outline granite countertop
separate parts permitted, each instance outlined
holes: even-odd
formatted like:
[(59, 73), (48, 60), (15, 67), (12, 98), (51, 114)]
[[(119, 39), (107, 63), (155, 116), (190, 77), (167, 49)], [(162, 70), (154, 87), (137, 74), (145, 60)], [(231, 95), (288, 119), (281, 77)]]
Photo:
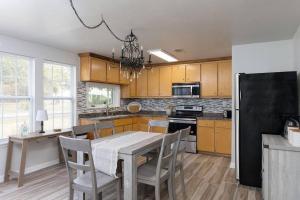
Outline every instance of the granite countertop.
[[(83, 119), (96, 120), (110, 120), (124, 118), (128, 117), (141, 116), (165, 116), (167, 115), (166, 112), (162, 111), (141, 111), (137, 113), (130, 113), (126, 111), (120, 111), (116, 112), (112, 115), (106, 116), (105, 113), (85, 113), (79, 114), (79, 118)], [(208, 120), (232, 120), (229, 118), (224, 118), (222, 113), (203, 113), (203, 116), (197, 117), (197, 119)]]
[(231, 118), (224, 118), (223, 113), (203, 113), (203, 116), (197, 117), (197, 119), (202, 120), (227, 120), (231, 121)]
[(300, 152), (300, 147), (297, 147), (290, 144), (288, 140), (280, 135), (263, 134), (262, 137), (262, 141), (265, 149), (266, 148), (275, 150), (292, 151)]
[(79, 114), (79, 118), (84, 119), (82, 118), (93, 120), (109, 120), (122, 118), (138, 116), (166, 116), (166, 112), (162, 111), (141, 111), (137, 113), (130, 113), (126, 111), (120, 111), (116, 112), (112, 115), (106, 116), (106, 114), (104, 113), (87, 113)]

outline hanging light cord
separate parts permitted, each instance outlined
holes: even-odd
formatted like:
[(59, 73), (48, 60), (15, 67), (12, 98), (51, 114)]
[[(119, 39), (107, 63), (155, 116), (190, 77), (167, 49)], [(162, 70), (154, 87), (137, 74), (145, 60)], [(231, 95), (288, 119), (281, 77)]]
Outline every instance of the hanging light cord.
[(101, 20), (97, 25), (91, 26), (88, 25), (82, 20), (77, 11), (75, 8), (74, 3), (73, 5), (73, 0), (70, 0), (70, 3), (73, 10), (76, 16), (83, 26), (89, 29), (95, 29), (99, 27), (103, 24), (104, 24), (111, 34), (118, 40), (122, 42), (129, 42), (131, 41), (127, 41), (122, 39), (115, 34), (111, 29), (107, 23), (103, 18), (103, 16), (101, 16)]

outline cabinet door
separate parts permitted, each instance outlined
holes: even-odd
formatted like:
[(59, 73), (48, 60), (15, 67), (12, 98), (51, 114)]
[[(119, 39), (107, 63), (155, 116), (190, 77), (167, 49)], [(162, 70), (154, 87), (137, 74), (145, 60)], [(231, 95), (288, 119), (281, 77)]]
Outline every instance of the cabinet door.
[(90, 79), (91, 71), (90, 66), (91, 68), (90, 61), (90, 57), (88, 56), (84, 56), (80, 57), (80, 80), (83, 81), (89, 81)]
[(128, 85), (121, 85), (121, 98), (130, 98), (130, 86)]
[(120, 75), (120, 84), (129, 84), (130, 80), (129, 82), (128, 72), (121, 70)]
[(136, 82), (137, 86), (136, 86), (137, 88), (137, 96), (140, 97), (147, 97), (148, 93), (147, 95), (148, 87), (148, 70), (144, 69), (142, 71), (141, 69), (141, 74), (138, 75), (137, 80), (137, 84)]
[(201, 96), (204, 97), (217, 97), (217, 92), (218, 86), (217, 82), (218, 72), (218, 66), (216, 62), (212, 63), (205, 63), (201, 64)]
[(196, 63), (192, 64), (187, 64), (186, 67), (186, 82), (200, 82), (200, 79), (201, 67), (199, 63)]
[(124, 127), (122, 126), (118, 126), (116, 127), (115, 128), (115, 133), (120, 133), (124, 132)]
[(172, 83), (185, 83), (185, 65), (183, 64), (181, 65), (173, 65), (172, 68)]
[(128, 131), (132, 131), (133, 129), (132, 124), (124, 126), (124, 132)]
[(100, 132), (100, 137), (104, 137), (109, 136), (113, 134), (113, 132), (111, 128), (107, 129), (102, 129)]
[(218, 65), (218, 96), (223, 97), (231, 97), (232, 95), (232, 70), (231, 61), (225, 61), (223, 62), (219, 62)]
[(129, 86), (130, 93), (130, 97), (136, 97), (136, 78), (132, 78), (132, 81), (130, 81)]
[(107, 74), (106, 67), (106, 62), (97, 58), (93, 58), (92, 56), (91, 61), (91, 80), (97, 82), (106, 82), (106, 72)]
[(120, 75), (119, 66), (117, 64), (111, 63), (106, 64), (108, 65), (107, 70), (107, 82), (110, 83), (119, 83), (120, 81)]
[(171, 66), (166, 66), (168, 67), (160, 67), (160, 76), (159, 74), (160, 79), (159, 80), (160, 84), (160, 88), (159, 90), (160, 96), (168, 97), (172, 95), (172, 80), (171, 76), (172, 68)]
[(139, 125), (137, 124), (133, 124), (132, 127), (132, 131), (139, 131)]
[(225, 154), (231, 154), (231, 129), (225, 128), (215, 128), (215, 152)]
[(197, 130), (197, 138), (198, 136), (197, 143), (197, 148), (199, 151), (214, 152), (214, 128), (210, 127), (198, 127)]
[(160, 72), (159, 67), (154, 67), (149, 71), (148, 72), (148, 96), (153, 97), (158, 97), (159, 95), (160, 78)]

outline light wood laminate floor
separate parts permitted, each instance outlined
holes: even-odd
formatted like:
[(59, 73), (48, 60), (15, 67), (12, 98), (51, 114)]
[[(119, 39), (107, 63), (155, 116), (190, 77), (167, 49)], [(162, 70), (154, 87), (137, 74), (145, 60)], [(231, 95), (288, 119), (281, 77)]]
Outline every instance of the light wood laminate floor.
[[(188, 199), (193, 200), (207, 200), (211, 199), (216, 200), (231, 200), (235, 199), (256, 200), (262, 199), (260, 190), (253, 188), (238, 185), (234, 178), (235, 174), (234, 169), (229, 169), (230, 159), (228, 158), (198, 154), (186, 154), (184, 163), (185, 181)], [(7, 183), (0, 184), (0, 199), (3, 200), (53, 200), (57, 200), (68, 199), (68, 176), (64, 165), (57, 165), (31, 174), (25, 177), (25, 183), (23, 187), (17, 188), (16, 180), (12, 180)], [(108, 188), (104, 194), (104, 200), (115, 199), (115, 193), (113, 189)], [(148, 186), (145, 190), (145, 199), (154, 199), (154, 189)], [(181, 193), (178, 174), (176, 176), (176, 187), (177, 199), (179, 200), (183, 199)], [(166, 200), (168, 199), (167, 190), (163, 184), (161, 192), (161, 199)]]

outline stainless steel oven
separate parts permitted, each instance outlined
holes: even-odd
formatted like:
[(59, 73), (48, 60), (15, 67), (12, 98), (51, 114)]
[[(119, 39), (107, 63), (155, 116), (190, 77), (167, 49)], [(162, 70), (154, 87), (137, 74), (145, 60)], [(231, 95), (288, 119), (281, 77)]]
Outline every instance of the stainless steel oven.
[(190, 126), (191, 127), (191, 131), (188, 137), (184, 139), (180, 144), (185, 145), (186, 151), (186, 152), (193, 153), (197, 153), (196, 142), (197, 144), (197, 116), (201, 116), (203, 107), (202, 106), (184, 105), (182, 106), (176, 106), (175, 110), (177, 110), (169, 116), (169, 132), (173, 132), (186, 128)]
[(172, 95), (173, 97), (184, 98), (199, 98), (200, 96), (200, 83), (176, 83), (172, 84)]
[(191, 127), (191, 131), (189, 136), (187, 138), (183, 139), (183, 145), (185, 145), (186, 151), (187, 152), (191, 153), (195, 153), (197, 152), (196, 145), (197, 140), (196, 136), (197, 130), (197, 123), (196, 119), (192, 119), (174, 118), (169, 118), (169, 132), (175, 132), (182, 129), (187, 128), (190, 126)]

